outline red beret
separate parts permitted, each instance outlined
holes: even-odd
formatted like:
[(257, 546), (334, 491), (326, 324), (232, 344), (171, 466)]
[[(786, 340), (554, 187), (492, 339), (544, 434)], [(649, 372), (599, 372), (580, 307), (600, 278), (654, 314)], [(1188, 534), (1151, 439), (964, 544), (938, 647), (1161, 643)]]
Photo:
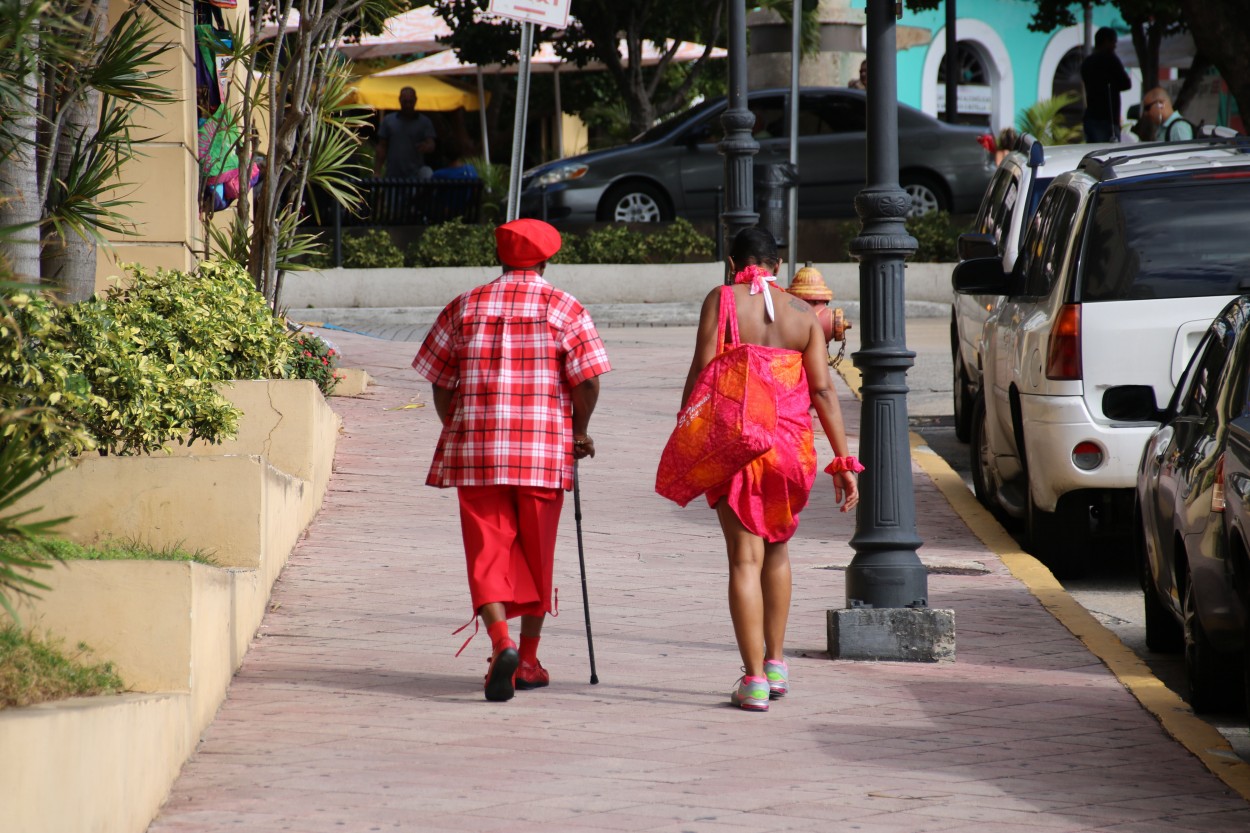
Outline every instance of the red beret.
[(559, 232), (551, 225), (540, 220), (524, 218), (516, 220), (497, 227), (495, 231), (498, 255), (501, 262), (506, 265), (521, 268), (531, 267), (549, 259), (560, 249), (562, 241)]

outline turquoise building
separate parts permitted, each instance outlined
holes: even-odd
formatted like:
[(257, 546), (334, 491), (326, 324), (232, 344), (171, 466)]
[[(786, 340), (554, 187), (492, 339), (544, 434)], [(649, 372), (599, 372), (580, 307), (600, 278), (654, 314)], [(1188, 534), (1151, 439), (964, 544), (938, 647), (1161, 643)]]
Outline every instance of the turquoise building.
[[(1077, 7), (1078, 25), (1045, 34), (1028, 30), (1035, 4), (1024, 0), (957, 0), (956, 32), (959, 45), (960, 84), (959, 89), (960, 120), (997, 130), (1014, 125), (1019, 111), (1066, 90), (1082, 94), (1079, 67), (1084, 53), (1085, 27), (1079, 23), (1082, 14)], [(944, 110), (945, 91), (946, 11), (941, 5), (936, 11), (918, 13), (906, 10), (897, 25), (931, 32), (928, 42), (901, 50), (898, 55), (898, 100), (938, 117)], [(1120, 33), (1122, 45), (1128, 37), (1128, 29), (1114, 7), (1093, 6), (1092, 29), (1110, 25)], [(1121, 97), (1124, 109), (1140, 100), (1140, 71), (1129, 67), (1135, 85)], [(1074, 115), (1079, 120), (1082, 105), (1076, 104)]]

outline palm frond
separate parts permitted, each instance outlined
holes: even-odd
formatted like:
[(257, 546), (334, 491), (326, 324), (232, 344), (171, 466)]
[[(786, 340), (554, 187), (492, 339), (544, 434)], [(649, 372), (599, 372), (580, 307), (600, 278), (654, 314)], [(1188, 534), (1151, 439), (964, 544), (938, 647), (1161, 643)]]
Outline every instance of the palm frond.
[[(0, 441), (0, 541), (29, 541), (40, 535), (46, 534), (69, 519), (64, 517), (32, 521), (26, 519), (42, 510), (37, 508), (20, 511), (12, 511), (17, 502), (41, 486), (59, 471), (50, 452), (35, 452), (25, 440), (22, 431)], [(46, 561), (34, 555), (28, 555), (10, 548), (0, 549), (0, 604), (15, 621), (20, 621), (10, 598), (12, 594), (33, 595), (35, 590), (48, 590), (47, 586), (32, 578), (31, 571), (50, 567)]]
[(106, 99), (97, 132), (91, 138), (77, 137), (65, 177), (54, 180), (45, 209), (47, 220), (61, 237), (72, 231), (87, 240), (103, 242), (103, 231), (118, 234), (134, 234), (131, 221), (117, 210), (134, 202), (115, 195), (127, 186), (119, 180), (122, 168), (139, 154), (130, 136), (134, 106)]
[(154, 39), (157, 21), (134, 12), (132, 7), (110, 31), (95, 53), (94, 59), (83, 74), (83, 81), (103, 94), (118, 100), (134, 103), (147, 108), (176, 101), (177, 96), (156, 80), (167, 72), (157, 64), (161, 56), (172, 47), (167, 44), (157, 43)]
[(1030, 134), (1047, 145), (1065, 144), (1080, 140), (1081, 133), (1080, 129), (1067, 124), (1062, 117), (1061, 111), (1079, 100), (1079, 96), (1071, 92), (1065, 92), (1051, 98), (1040, 100), (1022, 111), (1017, 118), (1017, 127), (1021, 132)]

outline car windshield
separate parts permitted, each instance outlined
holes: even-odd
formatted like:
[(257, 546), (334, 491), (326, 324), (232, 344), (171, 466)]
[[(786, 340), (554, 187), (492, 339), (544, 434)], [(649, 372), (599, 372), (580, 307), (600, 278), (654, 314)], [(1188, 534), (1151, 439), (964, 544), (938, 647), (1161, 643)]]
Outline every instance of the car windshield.
[(716, 99), (703, 102), (690, 109), (672, 116), (659, 123), (633, 138), (630, 143), (634, 144), (650, 142), (661, 138), (671, 132), (680, 124), (685, 122), (693, 117), (704, 113), (723, 102), (723, 99)]
[(1081, 263), (1082, 280), (1079, 300), (1088, 302), (1235, 295), (1250, 286), (1250, 247), (1245, 246), (1245, 229), (1250, 226), (1250, 176), (1236, 173), (1206, 174), (1176, 182), (1105, 188), (1097, 197)]

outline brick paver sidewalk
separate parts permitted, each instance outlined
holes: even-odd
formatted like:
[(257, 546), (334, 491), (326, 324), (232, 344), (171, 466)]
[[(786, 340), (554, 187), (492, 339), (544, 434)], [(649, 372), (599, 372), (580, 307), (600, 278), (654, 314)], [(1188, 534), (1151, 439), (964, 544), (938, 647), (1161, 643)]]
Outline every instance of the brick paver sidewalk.
[[(927, 831), (1250, 831), (1250, 807), (1165, 733), (1111, 674), (981, 545), (918, 468), (914, 480), (923, 558), (932, 565), (985, 565), (985, 573), (962, 569), (930, 575), (930, 605), (956, 610), (958, 660), (942, 665), (832, 662), (825, 653), (825, 609), (841, 605), (853, 518), (834, 511), (831, 484), (824, 474), (791, 548), (796, 586), (789, 641), (794, 690), (764, 715), (731, 709), (726, 696), (740, 671), (725, 599), (725, 555), (713, 514), (700, 504), (681, 510), (652, 493), (655, 463), (671, 425), (693, 344), (693, 328), (604, 330), (614, 364), (592, 426), (599, 457), (580, 466), (585, 547), (600, 685), (590, 686), (570, 495), (556, 564), (562, 614), (545, 631), (541, 653), (553, 684), (500, 705), (485, 702), (480, 688), (490, 644), (483, 632), (458, 660), (452, 630), (470, 618), (454, 492), (422, 486), (438, 430), (427, 387), (408, 367), (415, 346), (331, 332), (352, 366), (366, 367), (378, 383), (363, 398), (332, 400), (345, 422), (327, 502), (275, 588), (271, 609), (221, 711), (183, 773), (151, 833), (198, 831), (661, 831), (701, 833), (796, 830), (920, 833)], [(858, 404), (843, 395), (851, 433), (857, 433)]]

